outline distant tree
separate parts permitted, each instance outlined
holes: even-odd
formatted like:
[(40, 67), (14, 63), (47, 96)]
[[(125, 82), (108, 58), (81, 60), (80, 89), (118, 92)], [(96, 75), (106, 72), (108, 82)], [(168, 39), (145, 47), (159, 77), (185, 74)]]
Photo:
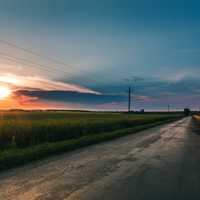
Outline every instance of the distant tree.
[(185, 108), (184, 110), (184, 114), (187, 116), (189, 116), (191, 112), (189, 108)]

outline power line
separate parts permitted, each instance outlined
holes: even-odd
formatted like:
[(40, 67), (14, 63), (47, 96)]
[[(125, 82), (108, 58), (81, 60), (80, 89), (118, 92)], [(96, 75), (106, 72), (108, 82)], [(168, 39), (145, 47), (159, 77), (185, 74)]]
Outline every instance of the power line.
[[(13, 63), (21, 64), (31, 67), (36, 67), (36, 68), (46, 72), (48, 72), (52, 74), (52, 73), (54, 74), (59, 72), (66, 73), (69, 75), (74, 75), (72, 74), (73, 73), (67, 72), (64, 70), (58, 69), (54, 67), (50, 66), (42, 65), (44, 64), (37, 63), (31, 60), (22, 58), (20, 57), (11, 56), (3, 52), (0, 52), (0, 56), (3, 56), (3, 60), (4, 59), (8, 60)], [(95, 80), (91, 79), (84, 79), (85, 81), (90, 82), (96, 82)]]
[(43, 55), (37, 52), (32, 50), (32, 49), (25, 48), (18, 45), (14, 43), (12, 43), (8, 41), (0, 39), (0, 42), (7, 45), (15, 48), (25, 52), (33, 55), (44, 59), (44, 58), (50, 60), (50, 61), (55, 63), (59, 65), (63, 65), (69, 67), (73, 67), (73, 66), (57, 59), (51, 57), (46, 55)]
[[(37, 63), (31, 60), (26, 59), (19, 57), (11, 56), (5, 53), (0, 52), (0, 56), (4, 56), (7, 59), (11, 61), (15, 61), (19, 63), (21, 63), (27, 65), (27, 63), (30, 67), (30, 65), (33, 66), (38, 67), (36, 68), (44, 69), (50, 71), (51, 69), (54, 73), (58, 71), (58, 70), (58, 69), (50, 67), (51, 66), (42, 65), (44, 64)], [(64, 73), (66, 73), (66, 71), (59, 69), (59, 72), (60, 71)], [(69, 73), (68, 71), (67, 73)]]
[[(1, 57), (0, 59), (6, 60), (12, 63), (19, 64), (25, 65), (24, 64), (27, 66), (32, 67), (34, 66), (31, 64), (24, 63), (21, 61), (16, 61), (15, 59), (11, 58)], [(37, 66), (37, 68), (41, 69), (41, 70), (46, 72), (53, 73), (51, 70), (47, 69), (41, 68)]]
[[(4, 40), (0, 39), (0, 43), (2, 43), (9, 46), (13, 47), (17, 49), (25, 52), (32, 55), (45, 59), (49, 61), (53, 62), (53, 63), (63, 67), (63, 66), (67, 66), (68, 67), (73, 68), (74, 66), (64, 62), (56, 58), (53, 58), (47, 55), (43, 55), (31, 49), (27, 48), (25, 48), (14, 43)], [(97, 82), (96, 80), (89, 78), (86, 79), (88, 80), (84, 79), (88, 82)], [(49, 68), (49, 66), (45, 66), (40, 64), (37, 64), (38, 65)], [(33, 61), (29, 61), (27, 59), (25, 60), (29, 62), (29, 63), (31, 62), (33, 65)], [(85, 73), (84, 71), (79, 69), (79, 71)], [(17, 58), (23, 60), (25, 59), (22, 58)], [(63, 73), (67, 73), (66, 72), (62, 70)], [(34, 63), (35, 66), (36, 63)], [(56, 69), (55, 69), (56, 71), (58, 70)], [(61, 71), (60, 68), (59, 71)], [(67, 72), (68, 74), (70, 73), (68, 72)]]

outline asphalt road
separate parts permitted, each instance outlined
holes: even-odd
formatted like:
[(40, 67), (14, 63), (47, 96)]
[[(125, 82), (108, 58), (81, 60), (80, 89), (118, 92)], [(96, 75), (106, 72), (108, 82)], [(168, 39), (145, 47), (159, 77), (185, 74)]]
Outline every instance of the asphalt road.
[(200, 137), (197, 133), (190, 118), (186, 118), (176, 122), (147, 130), (134, 135), (127, 136), (116, 140), (88, 147), (43, 161), (13, 170), (8, 171), (0, 175), (0, 200), (152, 200), (172, 200), (176, 199), (181, 200), (200, 200)]

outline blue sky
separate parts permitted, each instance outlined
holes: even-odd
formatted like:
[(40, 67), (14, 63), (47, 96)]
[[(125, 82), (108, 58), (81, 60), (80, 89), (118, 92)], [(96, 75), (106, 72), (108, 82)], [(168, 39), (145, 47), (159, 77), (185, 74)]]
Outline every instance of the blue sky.
[(200, 104), (200, 85), (199, 81), (200, 63), (200, 15), (199, 11), (200, 3), (194, 0), (187, 1), (173, 0), (164, 1), (154, 0), (104, 0), (100, 1), (90, 0), (22, 0), (0, 0), (0, 40), (5, 40), (31, 50), (57, 59), (69, 64), (70, 66), (57, 65), (46, 59), (29, 54), (5, 44), (0, 44), (0, 51), (9, 55), (30, 60), (45, 66), (39, 68), (19, 63), (13, 63), (0, 57), (0, 73), (4, 75), (9, 73), (21, 76), (35, 76), (53, 81), (79, 85), (101, 93), (103, 95), (75, 93), (68, 91), (30, 91), (16, 92), (24, 95), (37, 97), (42, 101), (53, 101), (74, 104), (74, 107), (90, 109), (125, 109), (127, 104), (126, 99), (127, 85), (124, 79), (136, 76), (144, 79), (136, 83), (133, 88), (136, 108), (155, 109), (166, 109), (168, 103), (179, 110), (187, 106), (198, 108)]

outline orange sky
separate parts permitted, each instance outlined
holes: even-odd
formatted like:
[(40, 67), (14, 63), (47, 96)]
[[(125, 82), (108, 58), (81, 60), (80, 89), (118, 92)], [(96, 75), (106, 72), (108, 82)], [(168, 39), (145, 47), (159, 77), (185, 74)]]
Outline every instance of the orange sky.
[(0, 109), (73, 109), (75, 106), (78, 110), (81, 107), (78, 105), (67, 103), (58, 102), (54, 102), (46, 100), (42, 100), (37, 97), (31, 96), (23, 95), (18, 91), (66, 91), (82, 93), (94, 94), (99, 95), (100, 93), (91, 89), (77, 85), (73, 84), (70, 84), (62, 82), (54, 81), (36, 76), (22, 76), (11, 74), (0, 74), (0, 88), (4, 89), (0, 89), (0, 95), (5, 95), (1, 93), (5, 93), (5, 87), (8, 91), (12, 93), (7, 97), (1, 98), (0, 101)]
[(8, 97), (0, 100), (0, 109), (25, 109), (29, 110), (34, 109), (45, 109), (43, 110), (50, 109), (74, 109), (75, 106), (77, 109), (81, 109), (81, 106), (77, 104), (76, 105), (74, 104), (60, 102), (56, 102), (41, 100), (37, 97), (31, 97), (23, 95), (20, 96), (12, 95)]

